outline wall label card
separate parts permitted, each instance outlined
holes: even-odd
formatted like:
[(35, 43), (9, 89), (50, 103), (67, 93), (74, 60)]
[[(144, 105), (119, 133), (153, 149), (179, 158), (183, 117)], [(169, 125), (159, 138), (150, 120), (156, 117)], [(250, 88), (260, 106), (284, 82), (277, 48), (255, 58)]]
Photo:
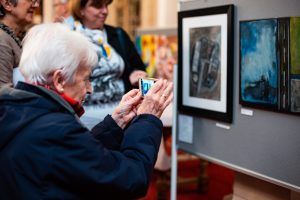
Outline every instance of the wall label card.
[(192, 144), (193, 142), (193, 118), (191, 116), (183, 115), (179, 115), (179, 135), (178, 137), (179, 141), (188, 143)]

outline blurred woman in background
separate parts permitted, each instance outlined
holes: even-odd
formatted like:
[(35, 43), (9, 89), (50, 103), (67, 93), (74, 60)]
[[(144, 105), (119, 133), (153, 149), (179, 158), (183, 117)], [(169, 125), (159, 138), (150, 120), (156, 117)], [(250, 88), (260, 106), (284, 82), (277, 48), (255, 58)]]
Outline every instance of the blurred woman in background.
[[(0, 3), (0, 59), (0, 88), (5, 85), (13, 86), (13, 76), (14, 70), (19, 64), (20, 57), (22, 45), (21, 44), (21, 40), (24, 34), (25, 30), (28, 25), (32, 24), (35, 10), (39, 7), (40, 0), (1, 0)], [(18, 79), (17, 75), (15, 75), (14, 79)]]
[(68, 18), (69, 17), (68, 4), (68, 0), (53, 0), (54, 14), (53, 21), (56, 22), (62, 22), (63, 20)]
[(92, 72), (91, 79), (93, 90), (93, 94), (86, 99), (85, 106), (86, 113), (82, 118), (83, 122), (89, 127), (91, 127), (104, 117), (107, 114), (111, 113), (125, 92), (129, 91), (134, 86), (138, 86), (138, 79), (141, 78), (146, 77), (145, 67), (133, 43), (126, 32), (121, 28), (117, 28), (104, 24), (108, 15), (108, 7), (112, 2), (112, 0), (70, 0), (70, 12), (76, 21), (72, 26), (74, 30), (79, 32), (86, 36), (93, 43), (98, 55), (98, 62)]

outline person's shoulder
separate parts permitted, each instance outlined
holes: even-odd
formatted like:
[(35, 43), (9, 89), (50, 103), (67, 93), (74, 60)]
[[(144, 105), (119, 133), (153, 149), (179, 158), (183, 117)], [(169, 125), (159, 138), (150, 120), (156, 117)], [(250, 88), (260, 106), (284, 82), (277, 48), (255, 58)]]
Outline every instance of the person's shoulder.
[(105, 24), (104, 27), (106, 30), (116, 30), (117, 27), (111, 25)]
[(1, 43), (7, 43), (11, 41), (12, 39), (6, 32), (0, 29), (0, 39)]
[(105, 30), (109, 33), (117, 33), (117, 31), (120, 31), (126, 33), (124, 29), (121, 27), (114, 26), (105, 24), (104, 26)]
[[(11, 36), (2, 30), (0, 28), (0, 47), (5, 48), (4, 50), (7, 51), (14, 51), (18, 56), (19, 57), (20, 52), (21, 54), (21, 49), (14, 40)], [(6, 48), (9, 47), (9, 49)], [(14, 50), (11, 50), (12, 49)]]

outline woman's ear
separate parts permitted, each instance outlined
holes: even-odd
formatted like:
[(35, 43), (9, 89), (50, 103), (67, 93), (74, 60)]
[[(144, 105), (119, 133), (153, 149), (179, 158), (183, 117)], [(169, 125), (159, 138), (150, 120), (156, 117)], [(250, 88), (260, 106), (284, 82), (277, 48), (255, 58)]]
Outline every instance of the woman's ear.
[(0, 4), (4, 9), (6, 11), (11, 11), (14, 6), (13, 5), (9, 0), (0, 0)]
[(63, 76), (61, 70), (57, 70), (53, 73), (52, 78), (54, 89), (60, 93), (63, 93), (64, 91), (64, 89), (65, 81)]

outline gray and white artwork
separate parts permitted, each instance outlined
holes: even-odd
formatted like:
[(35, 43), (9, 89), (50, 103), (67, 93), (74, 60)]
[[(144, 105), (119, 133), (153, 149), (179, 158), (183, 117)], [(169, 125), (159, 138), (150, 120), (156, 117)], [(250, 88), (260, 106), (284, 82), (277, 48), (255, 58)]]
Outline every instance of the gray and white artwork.
[(190, 70), (190, 96), (195, 97), (212, 100), (220, 100), (221, 96), (220, 92), (221, 76), (221, 72), (220, 67), (221, 61), (221, 26), (210, 26), (212, 27), (191, 28), (190, 31)]

